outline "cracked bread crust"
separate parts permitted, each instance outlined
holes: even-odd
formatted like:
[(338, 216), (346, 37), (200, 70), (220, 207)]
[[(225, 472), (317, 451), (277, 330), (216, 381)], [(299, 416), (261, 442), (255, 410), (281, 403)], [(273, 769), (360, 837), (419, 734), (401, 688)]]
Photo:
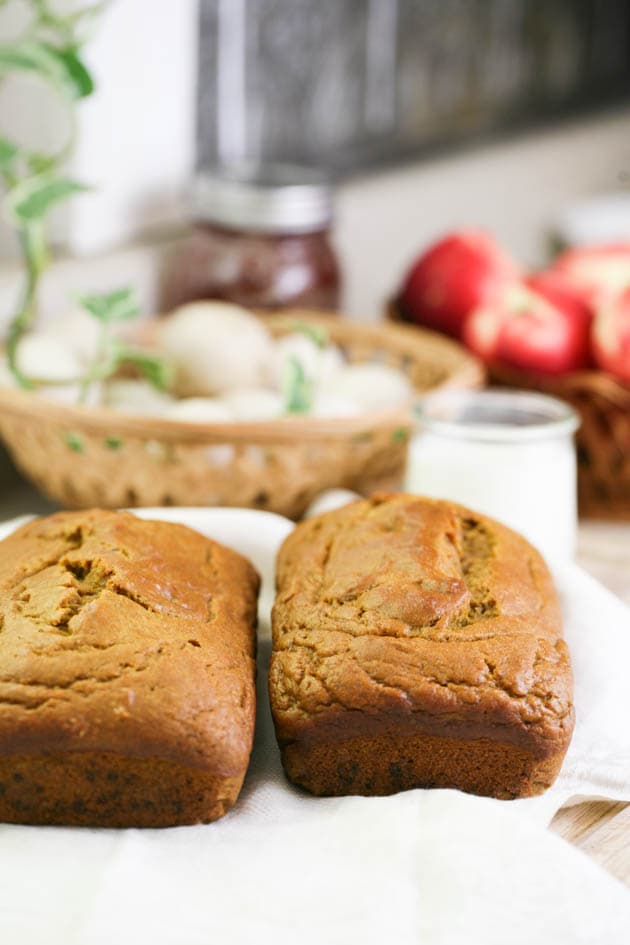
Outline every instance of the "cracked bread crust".
[(30, 522), (0, 543), (0, 819), (12, 822), (157, 826), (212, 820), (224, 813), (236, 800), (251, 753), (255, 713), (255, 624), (259, 577), (246, 559), (184, 526), (138, 519), (127, 512), (64, 512)]
[(562, 638), (560, 608), (551, 578), (539, 553), (516, 533), (494, 521), (449, 502), (404, 495), (379, 495), (299, 524), (279, 551), (269, 697), (287, 776), (316, 794), (383, 794), (418, 786), (452, 787), (499, 797), (524, 796), (541, 792), (556, 778), (573, 730), (572, 677), (566, 644)]

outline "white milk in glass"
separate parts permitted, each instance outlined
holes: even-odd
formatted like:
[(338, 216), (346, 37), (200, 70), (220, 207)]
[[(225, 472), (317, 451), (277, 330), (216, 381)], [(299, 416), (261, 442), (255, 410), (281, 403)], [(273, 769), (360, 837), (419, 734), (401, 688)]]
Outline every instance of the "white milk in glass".
[(574, 556), (577, 524), (576, 461), (573, 434), (578, 424), (577, 416), (568, 405), (556, 399), (526, 392), (498, 391), (465, 392), (447, 391), (426, 397), (418, 409), (418, 427), (410, 445), (405, 487), (407, 492), (454, 500), (501, 521), (523, 534), (549, 559), (566, 559)]

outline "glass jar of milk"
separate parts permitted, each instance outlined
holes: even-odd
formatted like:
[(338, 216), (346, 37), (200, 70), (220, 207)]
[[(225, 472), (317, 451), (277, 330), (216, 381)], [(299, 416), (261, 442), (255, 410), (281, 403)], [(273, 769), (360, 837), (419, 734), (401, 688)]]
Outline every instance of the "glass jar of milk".
[(410, 445), (405, 487), (408, 492), (453, 500), (498, 519), (523, 534), (549, 559), (571, 559), (575, 551), (577, 517), (576, 481), (576, 460), (573, 435), (579, 424), (578, 416), (567, 403), (544, 395), (526, 392), (490, 390), (486, 391), (445, 391), (426, 396), (417, 407), (417, 429)]

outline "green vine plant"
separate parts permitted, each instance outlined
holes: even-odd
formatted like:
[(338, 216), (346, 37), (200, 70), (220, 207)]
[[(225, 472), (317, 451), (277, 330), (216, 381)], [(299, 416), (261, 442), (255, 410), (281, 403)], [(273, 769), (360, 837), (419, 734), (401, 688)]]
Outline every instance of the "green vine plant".
[[(14, 73), (36, 76), (54, 90), (68, 104), (71, 127), (68, 137), (62, 148), (52, 154), (29, 150), (0, 133), (0, 178), (4, 191), (4, 214), (15, 230), (24, 263), (24, 285), (18, 306), (9, 325), (5, 349), (9, 370), (19, 387), (30, 389), (36, 385), (19, 370), (17, 355), (20, 340), (33, 324), (37, 314), (38, 293), (41, 277), (48, 265), (51, 257), (45, 228), (50, 213), (66, 200), (91, 188), (67, 175), (63, 170), (73, 150), (76, 133), (76, 105), (94, 93), (94, 81), (81, 53), (95, 22), (110, 0), (93, 3), (63, 14), (53, 9), (49, 0), (30, 0), (30, 20), (23, 34), (9, 43), (0, 44), (0, 81)], [(85, 310), (102, 324), (102, 335), (95, 363), (90, 366), (80, 385), (83, 398), (92, 381), (110, 376), (125, 362), (132, 362), (144, 376), (158, 387), (167, 384), (167, 372), (160, 359), (125, 345), (113, 337), (111, 329), (114, 322), (137, 316), (138, 310), (131, 289), (123, 289), (100, 296), (88, 296), (79, 300)], [(7, 0), (0, 0), (0, 6), (7, 6)]]
[(290, 355), (284, 366), (281, 384), (285, 412), (289, 414), (308, 414), (312, 408), (314, 395), (314, 384), (306, 375), (303, 365), (297, 357)]
[[(315, 392), (315, 386), (312, 379), (308, 377), (301, 362), (298, 357), (291, 355), (283, 366), (281, 385), (285, 414), (309, 414), (313, 407)], [(294, 333), (303, 335), (308, 338), (322, 351), (329, 342), (329, 336), (325, 328), (298, 321), (291, 327)]]
[(79, 297), (78, 301), (82, 308), (98, 321), (100, 328), (100, 336), (93, 359), (81, 381), (79, 402), (85, 400), (91, 384), (105, 379), (116, 373), (122, 365), (133, 365), (137, 372), (157, 388), (163, 390), (169, 387), (172, 380), (172, 374), (169, 366), (164, 360), (128, 343), (115, 335), (113, 330), (118, 323), (136, 318), (139, 312), (133, 289), (124, 288), (102, 295), (88, 295)]

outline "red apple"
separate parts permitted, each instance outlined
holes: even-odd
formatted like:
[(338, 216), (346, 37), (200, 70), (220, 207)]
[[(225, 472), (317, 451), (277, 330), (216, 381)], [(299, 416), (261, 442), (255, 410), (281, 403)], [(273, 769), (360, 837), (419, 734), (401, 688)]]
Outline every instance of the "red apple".
[(570, 318), (583, 325), (585, 334), (590, 334), (594, 313), (593, 306), (565, 275), (560, 271), (549, 269), (530, 275), (525, 281), (527, 286), (543, 297), (554, 306), (562, 311)]
[(583, 319), (588, 323), (592, 320), (594, 313), (593, 307), (588, 303), (584, 295), (562, 271), (551, 268), (534, 273), (528, 276), (525, 281), (528, 286), (552, 304), (575, 317)]
[(630, 285), (630, 243), (616, 243), (569, 250), (557, 257), (550, 271), (559, 275), (574, 288), (587, 304), (598, 306)]
[(501, 364), (527, 371), (556, 374), (584, 368), (589, 362), (589, 323), (552, 304), (522, 283), (514, 283), (487, 303), (479, 307), (469, 317), (464, 328), (464, 341), (470, 348), (487, 362)]
[(627, 383), (630, 383), (630, 287), (615, 298), (608, 301), (596, 315), (593, 327), (593, 351), (597, 365)]
[(452, 233), (433, 245), (415, 263), (407, 275), (398, 299), (403, 314), (410, 320), (456, 337), (461, 337), (464, 323), (468, 315), (509, 283), (518, 278), (519, 274), (516, 264), (484, 233), (473, 229)]

